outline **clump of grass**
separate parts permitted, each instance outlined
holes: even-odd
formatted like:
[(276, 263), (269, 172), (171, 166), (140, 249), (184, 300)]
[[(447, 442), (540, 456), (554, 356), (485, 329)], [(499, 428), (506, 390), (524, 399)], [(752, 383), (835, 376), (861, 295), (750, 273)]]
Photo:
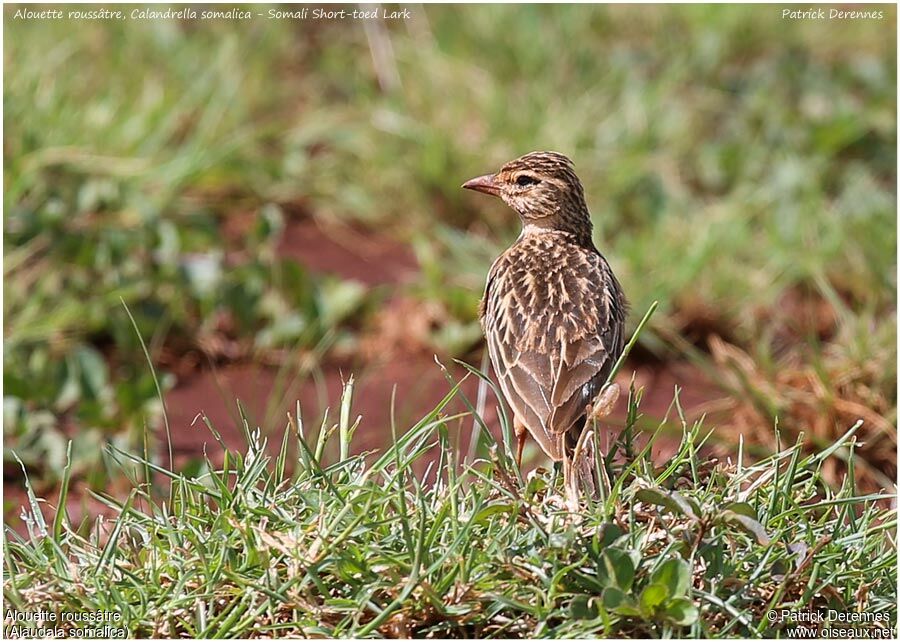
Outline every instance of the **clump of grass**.
[[(860, 417), (865, 421), (858, 434), (860, 443), (855, 464), (856, 481), (867, 488), (890, 487), (896, 477), (896, 405), (890, 400), (891, 394), (881, 382), (888, 379), (896, 389), (895, 354), (880, 350), (864, 360), (854, 359), (850, 350), (832, 345), (810, 364), (803, 363), (793, 352), (773, 362), (756, 360), (738, 348), (715, 337), (709, 341), (713, 359), (720, 373), (723, 388), (733, 391), (727, 405), (721, 404), (717, 416), (722, 417), (723, 431), (733, 443), (740, 435), (753, 433), (754, 426), (767, 425), (776, 421), (786, 434), (806, 432), (807, 449), (826, 448), (837, 431)], [(836, 458), (825, 465), (825, 479), (833, 485), (840, 485), (840, 477), (847, 471), (847, 463)], [(775, 434), (762, 434), (756, 440), (760, 446), (770, 448), (775, 445)], [(896, 334), (896, 327), (882, 327), (877, 332)]]
[[(858, 611), (882, 614), (884, 628), (896, 625), (895, 510), (883, 508), (888, 494), (858, 496), (851, 474), (837, 492), (822, 481), (822, 466), (835, 455), (854, 459), (856, 425), (825, 451), (804, 456), (799, 441), (756, 463), (705, 460), (700, 451), (706, 437), (701, 423), (683, 424), (683, 436), (676, 454), (660, 469), (650, 459), (653, 438), (633, 454), (641, 393), (630, 390), (627, 430), (599, 464), (600, 492), (571, 514), (563, 507), (559, 477), (539, 469), (522, 479), (506, 446), (480, 430), (480, 459), (462, 464), (451, 433), (471, 412), (446, 414), (454, 398), (472, 407), (454, 380), (441, 403), (396, 439), (388, 452), (350, 454), (355, 427), (351, 390), (345, 391), (338, 422), (311, 430), (298, 411), (290, 417), (276, 449), (244, 420), (246, 451), (227, 450), (213, 424), (206, 424), (224, 452), (221, 466), (208, 457), (203, 472), (190, 477), (110, 445), (110, 453), (135, 481), (126, 501), (101, 497), (118, 517), (75, 526), (65, 512), (65, 483), (52, 520), (46, 521), (32, 493), (27, 539), (6, 528), (4, 586), (7, 607), (22, 611), (115, 611), (131, 636), (192, 637), (346, 636), (523, 637), (653, 636), (704, 637), (785, 635), (785, 623), (764, 616), (772, 609)], [(340, 440), (336, 458), (327, 457), (329, 439)]]

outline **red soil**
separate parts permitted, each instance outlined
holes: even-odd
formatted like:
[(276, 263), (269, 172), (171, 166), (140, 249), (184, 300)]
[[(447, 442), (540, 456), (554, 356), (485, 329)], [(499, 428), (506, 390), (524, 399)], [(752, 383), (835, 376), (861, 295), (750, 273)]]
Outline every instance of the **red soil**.
[[(336, 422), (343, 380), (349, 376), (351, 368), (328, 365), (319, 377), (320, 385), (308, 378), (286, 390), (287, 386), (277, 383), (278, 371), (262, 366), (238, 365), (211, 372), (202, 372), (181, 382), (167, 397), (167, 407), (176, 458), (181, 461), (202, 456), (205, 443), (211, 456), (219, 448), (203, 422), (195, 419), (201, 413), (206, 415), (230, 447), (243, 448), (243, 439), (235, 399), (241, 399), (252, 426), (278, 426), (278, 432), (269, 441), (279, 441), (287, 412), (294, 412), (298, 399), (307, 433), (316, 434), (326, 407), (330, 407), (329, 425)], [(395, 415), (397, 430), (401, 434), (437, 405), (451, 387), (432, 357), (420, 354), (380, 363), (371, 363), (353, 371), (355, 379), (353, 418), (362, 414), (360, 428), (354, 439), (352, 453), (359, 453), (387, 447), (391, 442), (391, 400), (393, 388), (397, 389)], [(679, 400), (690, 420), (703, 404), (718, 397), (717, 392), (697, 371), (682, 363), (662, 366), (639, 366), (634, 370), (636, 385), (645, 389), (640, 411), (649, 419), (662, 419), (671, 405), (676, 385), (683, 387)], [(495, 435), (500, 436), (496, 398), (488, 390), (483, 419)], [(679, 440), (664, 434), (658, 442), (655, 456), (661, 462), (671, 456)], [(478, 380), (470, 376), (461, 389), (474, 406), (478, 393)], [(620, 427), (624, 421), (626, 402), (624, 393), (608, 423)], [(473, 419), (468, 417), (461, 422), (460, 444), (467, 446)], [(444, 410), (444, 416), (466, 411), (465, 403), (457, 398)], [(629, 384), (632, 370), (626, 369), (617, 380), (625, 393)], [(457, 380), (464, 375), (463, 369), (447, 360), (452, 373)], [(541, 460), (536, 447), (532, 447), (537, 460)]]
[(282, 257), (294, 259), (313, 272), (334, 274), (346, 280), (354, 280), (370, 286), (410, 282), (416, 273), (418, 265), (410, 247), (352, 226), (330, 227), (319, 225), (312, 219), (292, 220), (285, 230), (278, 248)]

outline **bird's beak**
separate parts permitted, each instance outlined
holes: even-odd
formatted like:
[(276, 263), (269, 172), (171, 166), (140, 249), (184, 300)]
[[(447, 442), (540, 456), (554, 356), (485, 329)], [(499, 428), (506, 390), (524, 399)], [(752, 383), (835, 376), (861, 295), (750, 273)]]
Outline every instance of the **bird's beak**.
[(491, 174), (487, 174), (472, 179), (466, 182), (462, 186), (463, 188), (481, 192), (499, 197), (500, 189), (495, 180), (495, 175)]

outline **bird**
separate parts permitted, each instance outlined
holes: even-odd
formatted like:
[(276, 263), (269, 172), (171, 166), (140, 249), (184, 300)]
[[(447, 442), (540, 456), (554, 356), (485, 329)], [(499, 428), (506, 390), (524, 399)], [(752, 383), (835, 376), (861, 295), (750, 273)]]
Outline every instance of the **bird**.
[(491, 363), (505, 400), (512, 411), (517, 448), (516, 461), (521, 470), (522, 452), (529, 433), (552, 462), (562, 462), (570, 501), (576, 491), (572, 462), (589, 420), (598, 413), (608, 414), (620, 391), (615, 383), (603, 387), (622, 351), (629, 303), (609, 263), (592, 242), (593, 227), (582, 184), (571, 159), (558, 152), (534, 151), (504, 164), (498, 171), (468, 180), (461, 187), (501, 198), (521, 219), (521, 232), (516, 241), (495, 260), (489, 270), (479, 312)]

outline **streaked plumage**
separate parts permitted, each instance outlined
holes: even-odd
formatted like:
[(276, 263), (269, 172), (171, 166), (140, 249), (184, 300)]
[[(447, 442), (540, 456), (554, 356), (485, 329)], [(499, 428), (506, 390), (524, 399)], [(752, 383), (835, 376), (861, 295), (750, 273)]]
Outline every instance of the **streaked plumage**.
[(480, 312), (491, 361), (506, 399), (513, 412), (520, 446), (526, 429), (553, 461), (562, 461), (584, 427), (587, 408), (593, 402), (623, 348), (626, 302), (616, 277), (591, 240), (592, 227), (581, 184), (568, 157), (552, 152), (534, 152), (504, 165), (498, 173), (474, 179), (465, 186), (499, 196), (519, 214), (524, 227), (517, 241), (495, 261), (489, 273)]

